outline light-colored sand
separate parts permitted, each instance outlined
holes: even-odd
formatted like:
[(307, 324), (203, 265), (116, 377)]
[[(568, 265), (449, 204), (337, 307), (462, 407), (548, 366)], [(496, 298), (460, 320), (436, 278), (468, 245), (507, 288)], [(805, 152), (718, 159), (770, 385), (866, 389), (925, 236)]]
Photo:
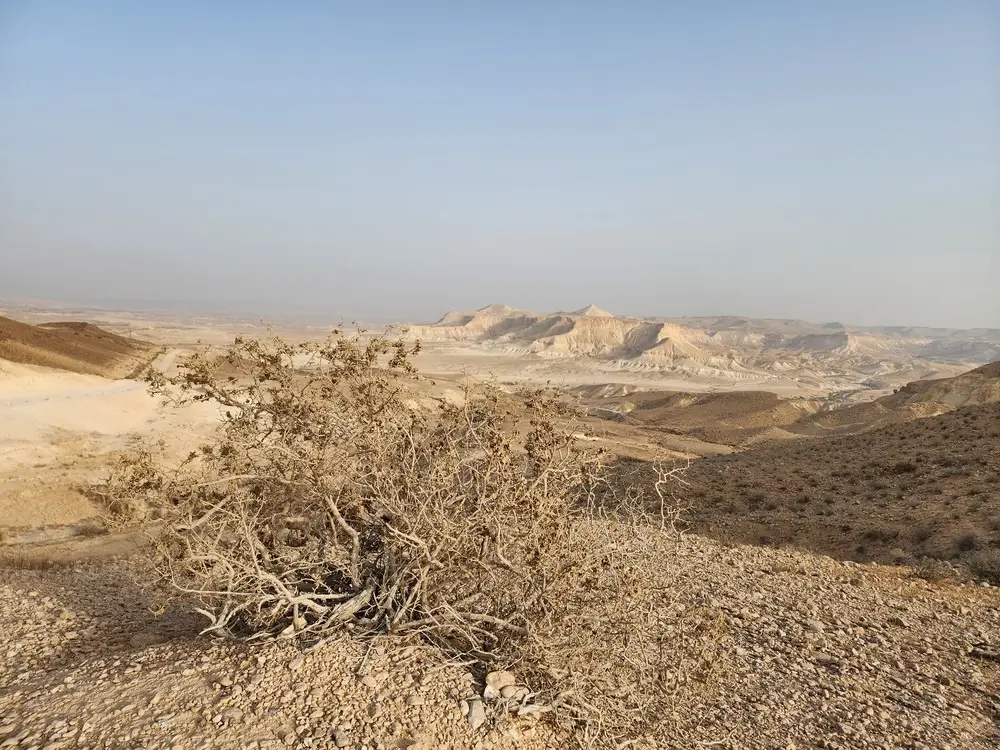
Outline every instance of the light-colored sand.
[(66, 372), (45, 367), (15, 363), (0, 359), (0, 399), (22, 397), (34, 394), (47, 394), (60, 391), (80, 390), (108, 383), (107, 379), (94, 375), (86, 375)]
[[(41, 367), (4, 362), (0, 367), (0, 528), (34, 527), (73, 524), (98, 512), (80, 489), (107, 470), (109, 460), (133, 440), (164, 440), (168, 449), (180, 450), (213, 426), (217, 418), (217, 409), (204, 403), (179, 409), (165, 408), (159, 399), (150, 395), (145, 384), (130, 380), (111, 380), (96, 376), (75, 374)], [(173, 369), (177, 353), (174, 349), (156, 362), (161, 370)]]

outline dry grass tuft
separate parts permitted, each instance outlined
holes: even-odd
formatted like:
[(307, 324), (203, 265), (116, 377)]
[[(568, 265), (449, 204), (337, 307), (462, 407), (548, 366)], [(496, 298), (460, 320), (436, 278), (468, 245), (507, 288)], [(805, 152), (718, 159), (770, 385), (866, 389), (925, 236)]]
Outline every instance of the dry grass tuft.
[(46, 570), (68, 568), (78, 564), (75, 560), (66, 559), (55, 556), (51, 556), (31, 550), (15, 549), (0, 550), (0, 569), (13, 570)]

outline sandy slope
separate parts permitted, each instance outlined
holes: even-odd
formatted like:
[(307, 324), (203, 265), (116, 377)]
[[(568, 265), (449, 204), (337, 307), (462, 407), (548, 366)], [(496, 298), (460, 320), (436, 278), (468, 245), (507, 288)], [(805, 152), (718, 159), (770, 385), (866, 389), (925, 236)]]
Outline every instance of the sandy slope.
[[(131, 380), (111, 380), (94, 375), (79, 374), (35, 366), (0, 361), (0, 528), (8, 527), (7, 536), (16, 539), (10, 528), (73, 524), (97, 512), (77, 488), (105, 470), (110, 454), (125, 448), (131, 439), (165, 439), (168, 446), (179, 446), (214, 424), (215, 410), (210, 406), (196, 405), (180, 410), (163, 408), (159, 400), (150, 395), (144, 383)], [(156, 366), (163, 371), (173, 367), (178, 353), (175, 349), (158, 358)]]

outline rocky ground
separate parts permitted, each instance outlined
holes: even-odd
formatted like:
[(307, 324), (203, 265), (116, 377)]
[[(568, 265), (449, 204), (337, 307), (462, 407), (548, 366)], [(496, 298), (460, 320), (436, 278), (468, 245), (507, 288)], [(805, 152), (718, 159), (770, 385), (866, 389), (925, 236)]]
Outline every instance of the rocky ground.
[[(694, 535), (675, 540), (653, 532), (627, 540), (638, 564), (648, 565), (648, 586), (631, 597), (649, 625), (627, 635), (621, 651), (619, 634), (594, 632), (620, 660), (641, 659), (651, 651), (667, 649), (678, 665), (696, 656), (700, 666), (677, 691), (675, 702), (631, 748), (898, 748), (934, 750), (1000, 747), (1000, 588), (921, 580), (908, 569), (840, 562), (793, 551), (724, 546)], [(200, 620), (178, 601), (159, 613), (145, 584), (150, 579), (142, 561), (121, 559), (50, 570), (0, 569), (0, 748), (368, 748), (568, 748), (578, 741), (527, 710), (514, 717), (496, 701), (483, 701), (484, 675), (473, 665), (444, 662), (438, 654), (417, 642), (386, 639), (362, 643), (346, 634), (307, 652), (289, 642), (249, 645), (196, 636)], [(719, 625), (688, 638), (679, 637), (692, 615)]]

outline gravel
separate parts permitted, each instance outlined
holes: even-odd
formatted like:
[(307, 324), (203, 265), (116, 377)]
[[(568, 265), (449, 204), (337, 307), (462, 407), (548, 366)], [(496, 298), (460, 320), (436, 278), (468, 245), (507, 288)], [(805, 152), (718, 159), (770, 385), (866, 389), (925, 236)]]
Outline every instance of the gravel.
[[(444, 663), (434, 650), (418, 642), (387, 638), (365, 643), (343, 636), (306, 653), (290, 641), (247, 645), (196, 635), (200, 623), (178, 602), (157, 617), (142, 583), (149, 575), (139, 561), (120, 560), (45, 571), (0, 570), (0, 748), (166, 748), (201, 749), (355, 748), (359, 749), (570, 748), (575, 740), (546, 720), (545, 707), (530, 704), (529, 687), (518, 683), (516, 665), (484, 675), (457, 663)], [(664, 632), (645, 635), (645, 643), (670, 633), (674, 620), (697, 608), (715, 610), (722, 618), (712, 678), (685, 688), (698, 697), (670, 735), (640, 738), (634, 748), (855, 748), (929, 750), (1000, 747), (1000, 589), (921, 580), (906, 568), (849, 564), (792, 551), (723, 545), (688, 535), (679, 541), (652, 537), (658, 563), (638, 601), (651, 608), (654, 592), (671, 587), (677, 603), (657, 620)]]

